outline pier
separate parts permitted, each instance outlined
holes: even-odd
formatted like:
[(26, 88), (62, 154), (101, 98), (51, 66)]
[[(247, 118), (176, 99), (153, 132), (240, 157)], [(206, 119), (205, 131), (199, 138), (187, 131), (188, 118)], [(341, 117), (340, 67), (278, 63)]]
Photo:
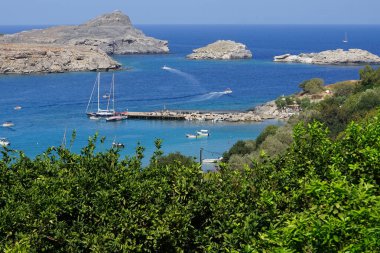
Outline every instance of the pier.
[(263, 120), (259, 115), (252, 111), (244, 112), (213, 112), (191, 111), (175, 111), (163, 110), (165, 111), (143, 112), (127, 112), (128, 119), (136, 119), (159, 120), (171, 120), (208, 121), (214, 121), (212, 122), (221, 121), (234, 122), (251, 121), (258, 122)]

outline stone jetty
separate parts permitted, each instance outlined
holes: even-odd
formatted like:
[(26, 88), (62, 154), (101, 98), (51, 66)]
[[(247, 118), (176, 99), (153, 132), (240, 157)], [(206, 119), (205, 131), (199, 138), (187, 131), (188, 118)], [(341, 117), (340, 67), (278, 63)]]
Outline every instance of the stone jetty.
[(330, 64), (334, 65), (345, 64), (380, 64), (380, 57), (365, 50), (359, 49), (350, 49), (346, 51), (342, 49), (338, 49), (334, 50), (330, 50), (324, 51), (317, 53), (303, 53), (296, 55), (286, 54), (274, 57), (274, 62), (290, 62), (295, 63), (318, 64)]
[(202, 48), (194, 49), (192, 54), (187, 55), (187, 58), (196, 60), (201, 59), (221, 60), (242, 59), (252, 58), (252, 53), (247, 48), (244, 44), (235, 42), (230, 40), (219, 40)]
[(262, 119), (259, 115), (252, 111), (244, 112), (213, 112), (191, 111), (175, 111), (163, 110), (165, 111), (145, 112), (128, 112), (128, 119), (140, 119), (163, 120), (178, 120), (201, 121), (208, 121), (217, 122), (221, 121), (228, 122), (246, 122), (250, 121), (257, 122), (262, 121)]

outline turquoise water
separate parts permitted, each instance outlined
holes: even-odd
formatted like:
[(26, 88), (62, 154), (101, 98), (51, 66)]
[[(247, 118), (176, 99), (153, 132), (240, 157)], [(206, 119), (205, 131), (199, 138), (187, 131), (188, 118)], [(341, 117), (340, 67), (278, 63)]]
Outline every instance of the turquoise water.
[[(327, 83), (350, 79), (358, 79), (359, 66), (321, 66), (273, 63), (272, 57), (279, 54), (307, 52), (338, 48), (362, 48), (380, 55), (380, 48), (376, 47), (380, 42), (380, 26), (139, 26), (143, 31), (149, 35), (168, 40), (171, 51), (169, 55), (138, 55), (113, 57), (132, 70), (115, 71), (116, 110), (145, 111), (168, 109), (183, 110), (245, 110), (284, 94), (290, 94), (298, 90), (298, 85), (301, 81), (315, 77), (324, 78)], [(154, 138), (163, 138), (163, 149), (166, 153), (179, 151), (187, 155), (198, 157), (200, 148), (205, 148), (204, 158), (218, 157), (239, 139), (254, 139), (267, 124), (278, 124), (277, 120), (260, 123), (224, 123), (130, 120), (115, 123), (97, 122), (89, 120), (84, 113), (96, 76), (92, 71), (82, 73), (46, 74), (24, 76), (20, 75), (0, 76), (0, 122), (11, 120), (16, 124), (11, 128), (0, 128), (0, 137), (7, 137), (12, 143), (12, 148), (24, 150), (28, 155), (33, 156), (42, 152), (52, 145), (60, 145), (66, 128), (69, 136), (74, 128), (78, 134), (72, 150), (77, 152), (86, 144), (88, 137), (98, 132), (100, 136), (106, 136), (106, 143), (98, 145), (99, 150), (104, 150), (110, 147), (114, 138), (126, 145), (122, 155), (132, 155), (138, 142), (146, 147), (146, 157), (150, 156), (154, 149)], [(247, 44), (254, 54), (254, 60), (218, 61), (187, 61), (184, 56), (193, 49), (214, 41), (217, 39), (231, 39)], [(209, 129), (211, 134), (209, 138), (195, 140), (187, 139), (184, 135), (200, 129)], [(107, 92), (112, 77), (112, 73), (102, 73), (102, 94)], [(0, 33), (20, 31), (23, 27), (0, 27)], [(346, 44), (341, 43), (344, 32), (348, 32), (350, 42)], [(220, 94), (227, 88), (231, 88), (234, 93), (227, 95)], [(160, 69), (165, 65), (173, 68), (169, 71)], [(23, 106), (18, 112), (13, 109), (17, 105)]]

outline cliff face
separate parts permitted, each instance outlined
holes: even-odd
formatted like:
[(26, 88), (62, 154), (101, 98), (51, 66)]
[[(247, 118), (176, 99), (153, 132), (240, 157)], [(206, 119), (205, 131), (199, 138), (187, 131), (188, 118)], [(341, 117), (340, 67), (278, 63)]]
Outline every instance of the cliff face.
[(342, 64), (380, 64), (380, 57), (369, 52), (365, 50), (357, 49), (350, 49), (347, 51), (340, 49), (335, 50), (330, 50), (324, 51), (317, 53), (304, 53), (297, 55), (293, 55), (287, 54), (273, 57), (275, 62), (292, 62), (296, 63), (319, 64), (335, 64), (333, 65)]
[(78, 26), (62, 26), (52, 27), (47, 29), (27, 31), (9, 35), (0, 36), (0, 43), (23, 43), (46, 44), (79, 45), (95, 46), (108, 54), (128, 54), (151, 53), (169, 53), (167, 41), (159, 40), (146, 36), (139, 30), (133, 27), (128, 16), (119, 11), (116, 11), (112, 13), (103, 15)]
[(228, 40), (220, 40), (215, 42), (204, 47), (193, 50), (192, 54), (187, 55), (187, 58), (192, 59), (216, 59), (220, 60), (241, 59), (252, 58), (252, 53), (248, 50), (244, 44), (238, 43)]
[(0, 74), (14, 74), (45, 73), (55, 73), (71, 71), (101, 71), (120, 68), (120, 64), (115, 61), (103, 52), (96, 48), (75, 46), (50, 45), (32, 44), (0, 44)]

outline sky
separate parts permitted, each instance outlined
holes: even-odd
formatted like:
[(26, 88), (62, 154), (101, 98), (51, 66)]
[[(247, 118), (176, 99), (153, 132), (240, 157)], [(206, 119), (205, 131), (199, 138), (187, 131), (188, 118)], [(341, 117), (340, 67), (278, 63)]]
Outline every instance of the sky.
[(134, 24), (380, 24), (380, 0), (0, 0), (0, 25), (36, 25), (79, 24), (102, 14), (116, 10), (120, 10), (129, 16)]

